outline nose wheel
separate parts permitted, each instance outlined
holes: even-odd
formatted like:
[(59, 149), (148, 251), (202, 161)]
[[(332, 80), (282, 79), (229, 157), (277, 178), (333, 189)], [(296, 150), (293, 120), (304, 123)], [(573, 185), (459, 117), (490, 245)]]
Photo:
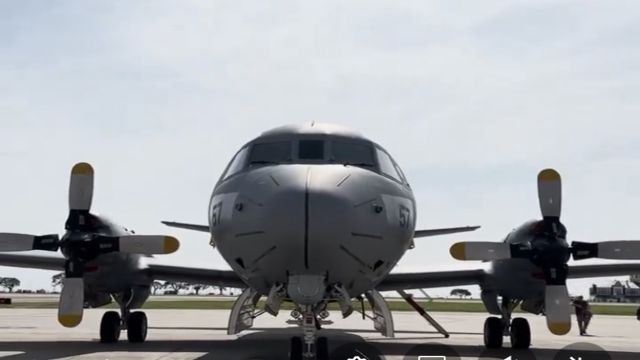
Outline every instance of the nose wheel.
[(145, 313), (141, 311), (137, 311), (132, 313), (125, 312), (124, 316), (121, 317), (116, 311), (108, 311), (103, 314), (100, 326), (100, 341), (103, 343), (114, 343), (118, 341), (122, 330), (127, 330), (127, 337), (130, 343), (140, 343), (145, 341), (147, 336), (148, 324), (147, 318)]
[(295, 337), (291, 338), (291, 344), (289, 354), (289, 360), (329, 360), (329, 349), (327, 337), (317, 337), (317, 332), (320, 328), (320, 324), (316, 314), (312, 307), (307, 305), (304, 310), (301, 317), (301, 322), (303, 333), (303, 337)]
[(329, 350), (328, 339), (325, 337), (319, 337), (315, 343), (312, 347), (305, 350), (305, 345), (304, 341), (302, 337), (292, 337), (290, 344), (289, 360), (329, 360)]

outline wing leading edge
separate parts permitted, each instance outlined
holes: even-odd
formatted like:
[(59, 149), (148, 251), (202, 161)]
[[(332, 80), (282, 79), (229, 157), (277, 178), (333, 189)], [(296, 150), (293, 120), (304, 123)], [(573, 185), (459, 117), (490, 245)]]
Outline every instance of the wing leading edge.
[(416, 230), (413, 237), (415, 238), (435, 236), (451, 234), (457, 233), (474, 231), (480, 228), (480, 226), (467, 226), (463, 227), (443, 228), (436, 229)]
[(161, 221), (161, 223), (167, 226), (171, 227), (184, 229), (189, 230), (209, 233), (210, 231), (209, 226), (207, 225), (202, 225), (186, 223), (177, 222), (169, 221)]

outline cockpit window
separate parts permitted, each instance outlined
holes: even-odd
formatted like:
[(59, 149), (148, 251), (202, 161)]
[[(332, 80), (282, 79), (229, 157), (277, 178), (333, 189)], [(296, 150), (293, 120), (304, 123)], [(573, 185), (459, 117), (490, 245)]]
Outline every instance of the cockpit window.
[(231, 176), (240, 171), (244, 168), (246, 161), (248, 153), (248, 147), (244, 147), (235, 155), (228, 167), (226, 172), (223, 177), (224, 178)]
[(291, 161), (291, 141), (278, 141), (280, 142), (258, 143), (253, 145), (250, 153), (248, 162), (249, 166), (253, 165), (268, 164), (278, 164)]
[(331, 162), (348, 165), (360, 166), (373, 168), (375, 165), (372, 148), (371, 144), (342, 141), (333, 141), (331, 144), (331, 154), (330, 158)]
[(389, 155), (384, 151), (376, 147), (376, 153), (380, 169), (380, 172), (393, 178), (398, 181), (402, 182), (402, 177), (398, 172), (395, 164)]
[(324, 140), (300, 140), (299, 145), (298, 158), (306, 160), (320, 160), (324, 159)]

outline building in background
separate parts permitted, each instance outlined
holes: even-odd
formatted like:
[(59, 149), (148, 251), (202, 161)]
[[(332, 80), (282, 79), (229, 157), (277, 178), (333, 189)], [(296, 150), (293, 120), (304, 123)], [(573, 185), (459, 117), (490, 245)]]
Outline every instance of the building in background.
[(608, 302), (631, 303), (640, 303), (640, 275), (632, 275), (629, 280), (623, 282), (615, 280), (612, 285), (604, 286), (599, 286), (593, 284), (589, 292), (590, 300), (594, 302)]

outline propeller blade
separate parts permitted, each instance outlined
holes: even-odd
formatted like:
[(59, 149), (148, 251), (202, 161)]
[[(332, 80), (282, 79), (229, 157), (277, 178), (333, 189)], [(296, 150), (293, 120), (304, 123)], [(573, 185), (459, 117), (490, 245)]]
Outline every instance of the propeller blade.
[(561, 179), (560, 175), (555, 169), (543, 169), (538, 175), (538, 193), (540, 208), (543, 217), (546, 219), (550, 218), (555, 219), (559, 219), (561, 212), (561, 204), (562, 196)]
[(450, 253), (456, 260), (482, 260), (487, 261), (511, 258), (511, 245), (506, 243), (486, 242), (459, 242), (451, 246)]
[(65, 227), (67, 230), (72, 229), (81, 229), (87, 225), (88, 220), (86, 217), (91, 207), (94, 183), (94, 171), (91, 165), (87, 163), (77, 163), (72, 169), (71, 173), (69, 191), (69, 215)]
[(82, 277), (65, 277), (62, 281), (62, 290), (60, 295), (58, 313), (58, 320), (60, 324), (66, 327), (74, 327), (80, 324), (83, 315), (84, 301), (84, 283)]
[(69, 210), (82, 210), (89, 211), (91, 207), (93, 193), (94, 179), (94, 171), (91, 165), (87, 163), (77, 163), (72, 169), (71, 174), (69, 192)]
[(633, 260), (640, 259), (640, 241), (626, 240), (620, 241), (610, 241), (594, 243), (578, 242), (573, 241), (571, 251), (575, 260), (594, 258), (621, 260)]
[(175, 252), (179, 247), (179, 241), (175, 238), (170, 236), (156, 235), (125, 235), (118, 237), (100, 237), (99, 239), (101, 252), (106, 253), (111, 252), (115, 252), (139, 254), (167, 254)]
[(547, 285), (545, 291), (545, 312), (548, 329), (555, 335), (565, 335), (571, 330), (571, 323), (570, 300), (566, 285)]
[(55, 234), (40, 236), (26, 234), (10, 233), (0, 233), (0, 251), (6, 252), (11, 251), (45, 250), (52, 251), (57, 251), (59, 246), (59, 239), (57, 234)]

